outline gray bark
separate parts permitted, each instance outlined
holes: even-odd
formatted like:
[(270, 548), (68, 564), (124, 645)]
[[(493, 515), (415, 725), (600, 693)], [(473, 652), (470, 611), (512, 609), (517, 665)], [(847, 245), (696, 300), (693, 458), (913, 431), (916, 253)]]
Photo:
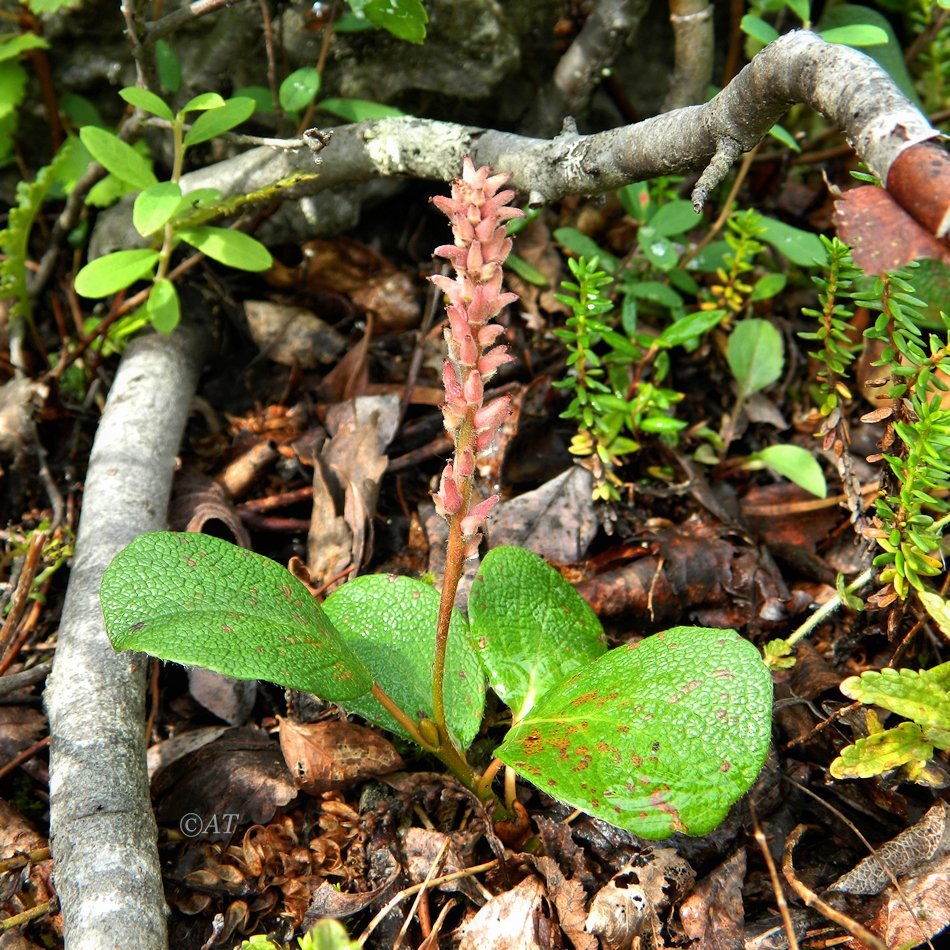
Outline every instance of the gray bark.
[(54, 662), (45, 695), (51, 735), (51, 846), (55, 862), (55, 883), (61, 902), (66, 943), (70, 950), (100, 950), (107, 947), (162, 948), (166, 946), (165, 906), (145, 764), (144, 703), (146, 656), (115, 652), (105, 634), (98, 595), (102, 575), (115, 553), (143, 532), (164, 528), (175, 458), (199, 374), (203, 347), (196, 332), (180, 330), (169, 338), (153, 335), (133, 342), (121, 362), (91, 452), (80, 523)]
[[(742, 152), (753, 148), (794, 103), (806, 103), (841, 129), (860, 158), (883, 183), (896, 157), (907, 148), (940, 135), (871, 58), (849, 47), (828, 43), (807, 30), (784, 35), (761, 52), (710, 102), (673, 111), (624, 127), (584, 136), (569, 128), (551, 140), (414, 117), (389, 118), (336, 128), (317, 156), (319, 178), (296, 187), (294, 196), (309, 195), (381, 178), (410, 177), (449, 182), (458, 175), (464, 155), (512, 175), (512, 185), (537, 206), (573, 194), (595, 194), (660, 175), (703, 171), (692, 196), (700, 206)], [(184, 191), (213, 184), (226, 195), (254, 190), (295, 173), (313, 171), (313, 159), (305, 147), (258, 147), (182, 178)], [(128, 217), (121, 235), (112, 221), (110, 246), (137, 240)], [(316, 152), (322, 132), (307, 139)]]

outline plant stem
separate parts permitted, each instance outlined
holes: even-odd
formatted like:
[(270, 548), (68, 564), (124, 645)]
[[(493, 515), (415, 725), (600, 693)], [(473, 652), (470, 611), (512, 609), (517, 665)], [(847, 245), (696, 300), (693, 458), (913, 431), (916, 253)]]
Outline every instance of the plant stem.
[(464, 561), (464, 545), (459, 519), (452, 519), (449, 524), (445, 569), (437, 625), (433, 669), (433, 710), (435, 722), (441, 733), (448, 737), (444, 703), (444, 676), (450, 624), (459, 582), (462, 576)]
[[(828, 617), (841, 606), (842, 602), (840, 595), (836, 595), (821, 606), (797, 629), (785, 641), (788, 645), (792, 646), (809, 634)], [(845, 592), (849, 594), (855, 592), (871, 581), (873, 574), (873, 568), (868, 568), (863, 572), (850, 584), (845, 588)]]

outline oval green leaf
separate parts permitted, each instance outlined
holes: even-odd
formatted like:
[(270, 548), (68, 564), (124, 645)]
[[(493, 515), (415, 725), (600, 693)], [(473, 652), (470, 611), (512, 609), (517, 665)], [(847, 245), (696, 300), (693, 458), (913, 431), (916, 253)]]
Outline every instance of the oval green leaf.
[(192, 98), (180, 111), (182, 115), (192, 111), (203, 111), (222, 108), (225, 104), (225, 100), (220, 94), (212, 92), (200, 94)]
[(359, 122), (369, 120), (402, 116), (406, 114), (395, 107), (367, 100), (348, 98), (330, 98), (321, 100), (317, 105), (320, 110), (342, 118), (350, 122)]
[(109, 131), (93, 126), (87, 126), (79, 129), (79, 137), (95, 160), (117, 178), (137, 188), (143, 189), (156, 183), (157, 179), (147, 161), (131, 146)]
[(300, 581), (278, 563), (214, 537), (193, 533), (154, 532), (142, 535), (115, 556), (105, 573), (99, 593), (108, 636), (116, 650), (133, 649), (182, 664), (202, 666), (238, 679), (261, 679), (309, 692), (333, 702), (348, 702), (372, 689), (372, 677), (339, 635), (317, 601)]
[(781, 335), (770, 321), (752, 318), (738, 323), (729, 338), (727, 349), (727, 360), (737, 383), (738, 395), (741, 400), (773, 383), (780, 377), (784, 363), (784, 347)]
[(126, 87), (119, 91), (119, 96), (132, 105), (145, 111), (171, 122), (174, 117), (171, 109), (160, 97), (148, 90), (140, 87)]
[[(435, 638), (440, 596), (434, 588), (416, 579), (392, 575), (366, 575), (350, 581), (332, 593), (323, 604), (325, 611), (351, 649), (374, 674), (380, 686), (411, 718), (432, 718), (432, 684)], [(485, 685), (481, 664), (473, 646), (467, 622), (460, 612), (454, 611), (450, 625), (444, 684), (445, 705), (449, 728), (461, 748), (467, 748), (479, 730), (484, 707)], [(347, 708), (399, 735), (409, 738), (402, 727), (369, 695), (347, 703)]]
[(171, 218), (179, 206), (182, 195), (180, 187), (176, 182), (165, 181), (151, 185), (139, 193), (133, 205), (133, 223), (137, 231), (144, 237), (150, 235), (164, 226)]
[(319, 91), (321, 80), (321, 74), (313, 67), (303, 67), (296, 70), (286, 77), (281, 84), (278, 93), (278, 99), (282, 108), (289, 112), (295, 112), (306, 108), (313, 100)]
[(385, 29), (397, 38), (417, 44), (423, 44), (426, 34), (427, 14), (420, 0), (366, 0), (360, 7), (360, 12), (374, 24)]
[(760, 238), (773, 246), (791, 262), (803, 267), (813, 267), (824, 263), (826, 259), (824, 247), (816, 234), (799, 229), (767, 216), (761, 216), (762, 233)]
[(184, 145), (188, 147), (211, 139), (239, 125), (251, 116), (255, 109), (255, 101), (248, 97), (235, 97), (225, 101), (223, 106), (209, 109), (201, 114), (194, 122), (184, 138)]
[(889, 41), (888, 33), (879, 27), (869, 24), (853, 24), (853, 25), (830, 28), (820, 32), (822, 39), (829, 43), (838, 43), (857, 48), (875, 46), (885, 44)]
[(87, 264), (77, 274), (74, 283), (75, 291), (81, 296), (89, 298), (105, 297), (124, 289), (152, 272), (159, 259), (159, 252), (149, 249), (132, 249), (110, 253)]
[(648, 839), (660, 839), (678, 831), (694, 836), (708, 833), (723, 820), (732, 804), (752, 786), (768, 754), (771, 728), (772, 680), (755, 647), (732, 630), (678, 627), (606, 654), (539, 699), (529, 716), (513, 728), (495, 754), (515, 771), (555, 798)]
[(814, 455), (804, 448), (796, 445), (774, 445), (753, 454), (750, 458), (759, 460), (776, 473), (786, 478), (805, 490), (820, 498), (826, 497), (827, 489), (825, 477), (820, 465)]
[(658, 339), (662, 345), (670, 347), (681, 345), (697, 339), (721, 322), (726, 315), (726, 310), (702, 310), (689, 314), (665, 328)]
[(637, 233), (638, 244), (649, 261), (661, 270), (668, 270), (676, 265), (678, 258), (678, 252), (670, 240), (656, 231), (653, 227), (647, 225), (640, 228)]
[(683, 233), (703, 222), (703, 216), (695, 212), (691, 201), (681, 200), (674, 200), (661, 206), (649, 220), (648, 225), (660, 235), (666, 237), (672, 237)]
[(469, 599), (469, 615), (473, 639), (493, 689), (511, 710), (516, 723), (527, 714), (538, 697), (546, 693), (571, 673), (603, 654), (606, 650), (601, 624), (590, 606), (562, 576), (538, 556), (523, 548), (503, 546), (490, 550), (479, 568)]
[(147, 300), (146, 311), (150, 322), (157, 332), (170, 334), (180, 322), (180, 304), (176, 288), (170, 280), (164, 278), (155, 282)]
[(268, 269), (273, 263), (272, 257), (266, 247), (254, 238), (241, 232), (225, 228), (203, 226), (193, 228), (183, 229), (177, 232), (179, 237), (213, 259), (228, 266), (247, 271), (262, 271)]

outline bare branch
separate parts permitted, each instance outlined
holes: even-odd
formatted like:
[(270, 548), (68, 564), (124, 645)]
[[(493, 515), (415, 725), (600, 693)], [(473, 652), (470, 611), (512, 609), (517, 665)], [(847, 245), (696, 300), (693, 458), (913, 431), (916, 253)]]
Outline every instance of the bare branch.
[(702, 102), (712, 81), (714, 44), (713, 8), (708, 0), (670, 0), (670, 17), (675, 39), (674, 69), (669, 90), (661, 111), (665, 112)]
[(155, 335), (134, 341), (123, 358), (92, 448), (78, 535), (53, 668), (45, 695), (51, 735), (51, 847), (56, 860), (55, 881), (61, 899), (66, 942), (77, 950), (119, 946), (155, 950), (166, 948), (165, 905), (145, 764), (144, 707), (145, 663), (140, 655), (115, 653), (104, 631), (98, 593), (103, 572), (115, 553), (142, 532), (164, 528), (175, 458), (199, 372), (203, 349), (200, 331), (192, 329), (166, 337)]

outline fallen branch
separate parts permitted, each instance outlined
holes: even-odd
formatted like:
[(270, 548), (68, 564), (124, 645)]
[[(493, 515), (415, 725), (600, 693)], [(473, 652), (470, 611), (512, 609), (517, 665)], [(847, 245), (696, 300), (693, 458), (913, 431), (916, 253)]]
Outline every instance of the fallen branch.
[(74, 950), (100, 950), (104, 947), (166, 948), (165, 904), (145, 765), (144, 692), (146, 661), (139, 655), (115, 653), (105, 633), (97, 594), (102, 575), (115, 553), (143, 532), (164, 528), (175, 458), (200, 369), (202, 346), (197, 331), (179, 331), (171, 337), (151, 336), (132, 342), (120, 365), (92, 448), (76, 545), (53, 666), (45, 694), (50, 730), (51, 847), (55, 858), (55, 882), (61, 902), (66, 943)]

